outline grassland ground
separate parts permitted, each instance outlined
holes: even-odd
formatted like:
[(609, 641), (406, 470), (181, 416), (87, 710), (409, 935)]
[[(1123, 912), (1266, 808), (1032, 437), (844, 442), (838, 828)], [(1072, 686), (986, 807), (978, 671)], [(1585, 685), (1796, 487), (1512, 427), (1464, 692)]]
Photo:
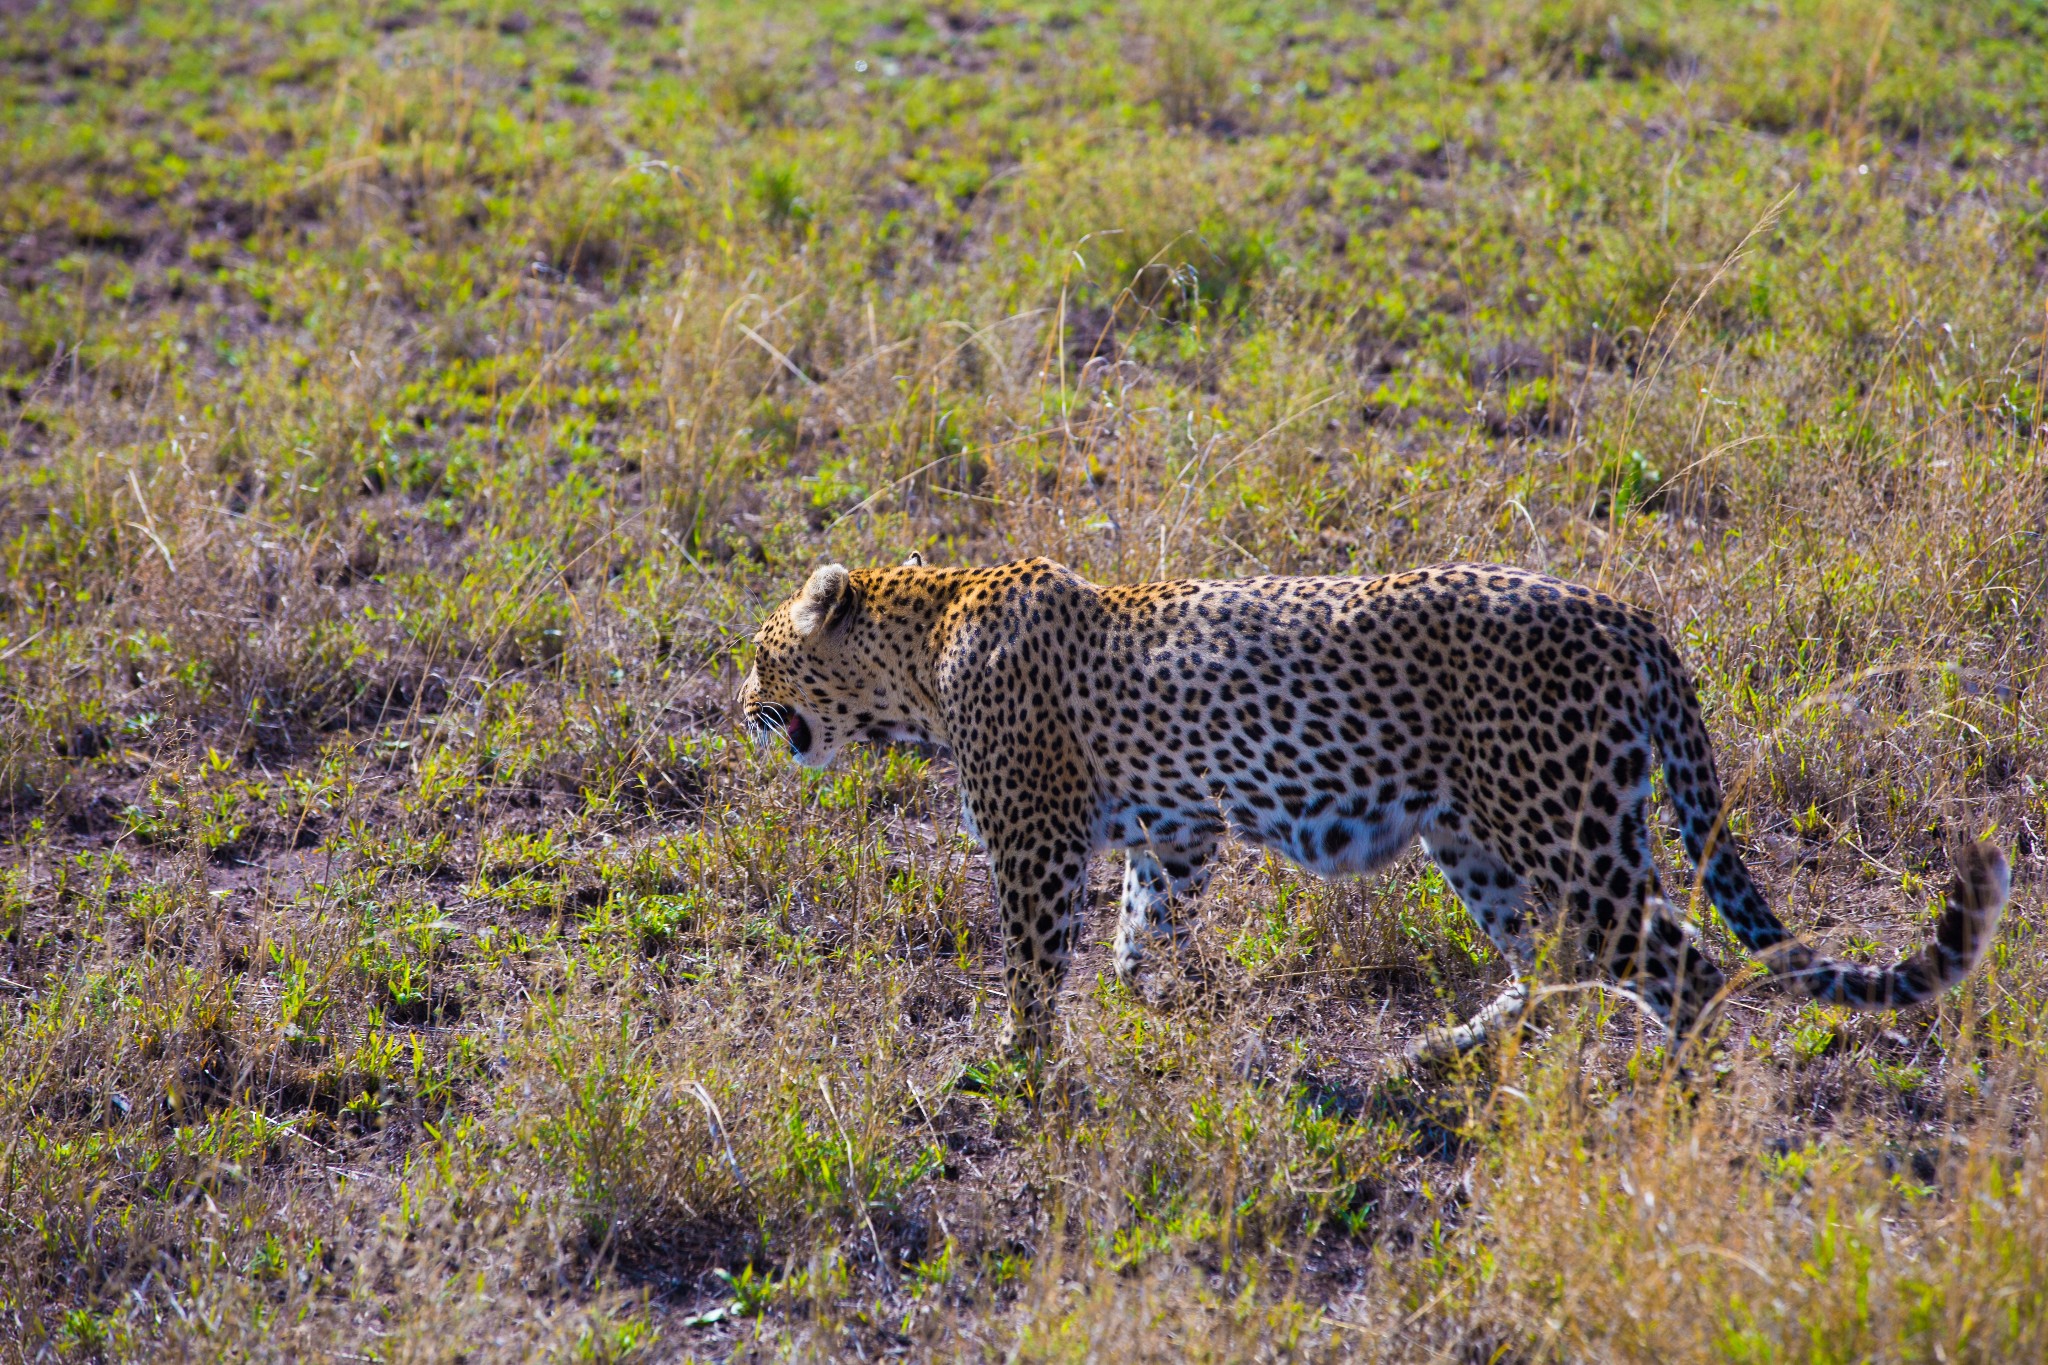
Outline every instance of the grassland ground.
[[(2016, 1360), (2048, 1357), (2048, 938), (2044, 938), (2048, 16), (2037, 3), (1527, 4), (682, 4), (99, 1), (0, 8), (0, 1334), (24, 1359), (875, 1359)], [(1389, 570), (1452, 556), (1509, 561), (1596, 583), (1653, 609), (1696, 673), (1755, 864), (1782, 916), (1817, 943), (1876, 961), (1920, 940), (1955, 841), (1988, 832), (2012, 854), (2016, 893), (1987, 969), (1931, 1009), (1856, 1018), (1745, 988), (1682, 1084), (1633, 1014), (1601, 995), (1560, 996), (1532, 1035), (1409, 1092), (1373, 1088), (1382, 1058), (1498, 987), (1502, 965), (1421, 865), (1334, 885), (1232, 849), (1208, 899), (1189, 970), (1137, 995), (1114, 984), (1102, 952), (1118, 868), (1105, 860), (1054, 1067), (1034, 1083), (992, 1063), (1001, 1009), (991, 910), (943, 757), (870, 750), (821, 775), (736, 737), (729, 699), (753, 625), (819, 561), (892, 562), (914, 548), (940, 564), (1048, 553), (1099, 579)], [(1724, 963), (1741, 952), (1697, 906)]]

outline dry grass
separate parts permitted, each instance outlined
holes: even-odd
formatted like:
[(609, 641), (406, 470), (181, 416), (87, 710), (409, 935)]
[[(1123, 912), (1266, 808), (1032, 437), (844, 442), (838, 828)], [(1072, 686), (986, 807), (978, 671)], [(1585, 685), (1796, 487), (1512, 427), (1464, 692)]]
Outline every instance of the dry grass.
[[(397, 5), (207, 8), (16, 5), (1, 18), (0, 811), (0, 1328), (24, 1358), (649, 1359), (713, 1358), (2014, 1360), (2048, 1353), (2043, 1191), (2044, 471), (2043, 28), (2009, 5), (1268, 7)], [(1504, 559), (1595, 582), (1654, 608), (1695, 668), (1760, 873), (1786, 919), (1831, 949), (1880, 958), (1920, 937), (1953, 840), (1989, 830), (2014, 855), (2015, 899), (1987, 970), (1931, 1010), (1862, 1020), (1748, 991), (1689, 1085), (1605, 998), (1561, 999), (1541, 1033), (1424, 1088), (1375, 1088), (1381, 1058), (1497, 987), (1499, 963), (1420, 866), (1335, 886), (1237, 849), (1216, 878), (1190, 977), (1140, 999), (1112, 985), (1097, 941), (1067, 991), (1059, 1064), (1035, 1084), (993, 1062), (1000, 986), (983, 867), (960, 835), (945, 761), (870, 752), (817, 776), (731, 737), (735, 648), (818, 560), (891, 561), (913, 547), (939, 563), (1050, 553), (1099, 578), (1384, 570), (1454, 556)]]

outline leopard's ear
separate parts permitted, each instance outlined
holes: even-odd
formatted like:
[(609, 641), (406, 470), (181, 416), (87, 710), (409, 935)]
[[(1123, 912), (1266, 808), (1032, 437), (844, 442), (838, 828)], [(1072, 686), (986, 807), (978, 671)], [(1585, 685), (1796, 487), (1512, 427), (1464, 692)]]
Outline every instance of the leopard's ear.
[(849, 573), (842, 565), (827, 564), (815, 570), (797, 597), (792, 609), (791, 622), (798, 635), (807, 637), (842, 621), (854, 606), (854, 594)]
[(925, 563), (924, 559), (920, 552), (912, 550), (899, 567), (923, 567)]

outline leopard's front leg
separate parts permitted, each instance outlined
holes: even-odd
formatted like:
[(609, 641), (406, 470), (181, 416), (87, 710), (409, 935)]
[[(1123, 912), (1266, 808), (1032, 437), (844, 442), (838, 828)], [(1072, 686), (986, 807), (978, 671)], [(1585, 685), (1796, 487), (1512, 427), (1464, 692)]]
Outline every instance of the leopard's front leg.
[(1049, 1049), (1058, 992), (1083, 923), (1088, 859), (1100, 834), (1101, 797), (1092, 761), (1076, 729), (1072, 709), (1074, 660), (1062, 658), (1042, 637), (1051, 622), (1069, 620), (1077, 605), (1070, 586), (1022, 573), (997, 609), (957, 631), (938, 674), (945, 732), (957, 759), (964, 804), (986, 848), (1003, 935), (1009, 1020), (1007, 1043), (1015, 1051), (1034, 1056)]
[(1050, 1049), (1058, 994), (1083, 923), (1089, 844), (1075, 833), (1038, 826), (1031, 829), (988, 835), (988, 849), (1002, 925), (1005, 961), (1004, 972), (1009, 1014), (1005, 1043), (1011, 1051), (1032, 1057)]
[(1082, 927), (1094, 805), (1091, 780), (1078, 749), (1057, 724), (1048, 722), (970, 749), (963, 746), (961, 768), (963, 796), (986, 849), (1002, 929), (1009, 1018), (1005, 1041), (1014, 1052), (1039, 1054), (1050, 1046), (1057, 996)]

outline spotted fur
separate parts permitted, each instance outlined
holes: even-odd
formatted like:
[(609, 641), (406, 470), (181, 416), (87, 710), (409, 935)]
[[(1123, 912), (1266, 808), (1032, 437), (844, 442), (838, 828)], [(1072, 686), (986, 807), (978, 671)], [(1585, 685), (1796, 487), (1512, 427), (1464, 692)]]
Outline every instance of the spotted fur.
[(1046, 559), (986, 568), (821, 569), (762, 625), (740, 699), (748, 725), (783, 736), (803, 763), (825, 766), (848, 740), (911, 740), (950, 746), (958, 765), (965, 815), (987, 848), (1001, 912), (1013, 1041), (1031, 1050), (1047, 1044), (1056, 995), (1081, 927), (1088, 858), (1106, 846), (1128, 850), (1115, 965), (1128, 978), (1152, 945), (1177, 940), (1227, 831), (1327, 876), (1378, 868), (1417, 839), (1516, 973), (1506, 992), (1465, 1026), (1425, 1041), (1431, 1052), (1467, 1047), (1522, 1010), (1540, 935), (1558, 933), (1567, 970), (1592, 964), (1681, 1033), (1719, 998), (1725, 979), (1660, 892), (1647, 813), (1655, 751), (1700, 885), (1740, 942), (1812, 998), (1863, 1010), (1899, 1007), (1930, 997), (1967, 975), (1990, 943), (2008, 888), (2007, 864), (1988, 844), (1964, 849), (1932, 943), (1886, 970), (1824, 958), (1791, 937), (1760, 895), (1723, 820), (1723, 797), (1696, 695), (1677, 655), (1645, 612), (1582, 586), (1507, 567), (1452, 563), (1379, 578), (1268, 578), (1101, 587)]

